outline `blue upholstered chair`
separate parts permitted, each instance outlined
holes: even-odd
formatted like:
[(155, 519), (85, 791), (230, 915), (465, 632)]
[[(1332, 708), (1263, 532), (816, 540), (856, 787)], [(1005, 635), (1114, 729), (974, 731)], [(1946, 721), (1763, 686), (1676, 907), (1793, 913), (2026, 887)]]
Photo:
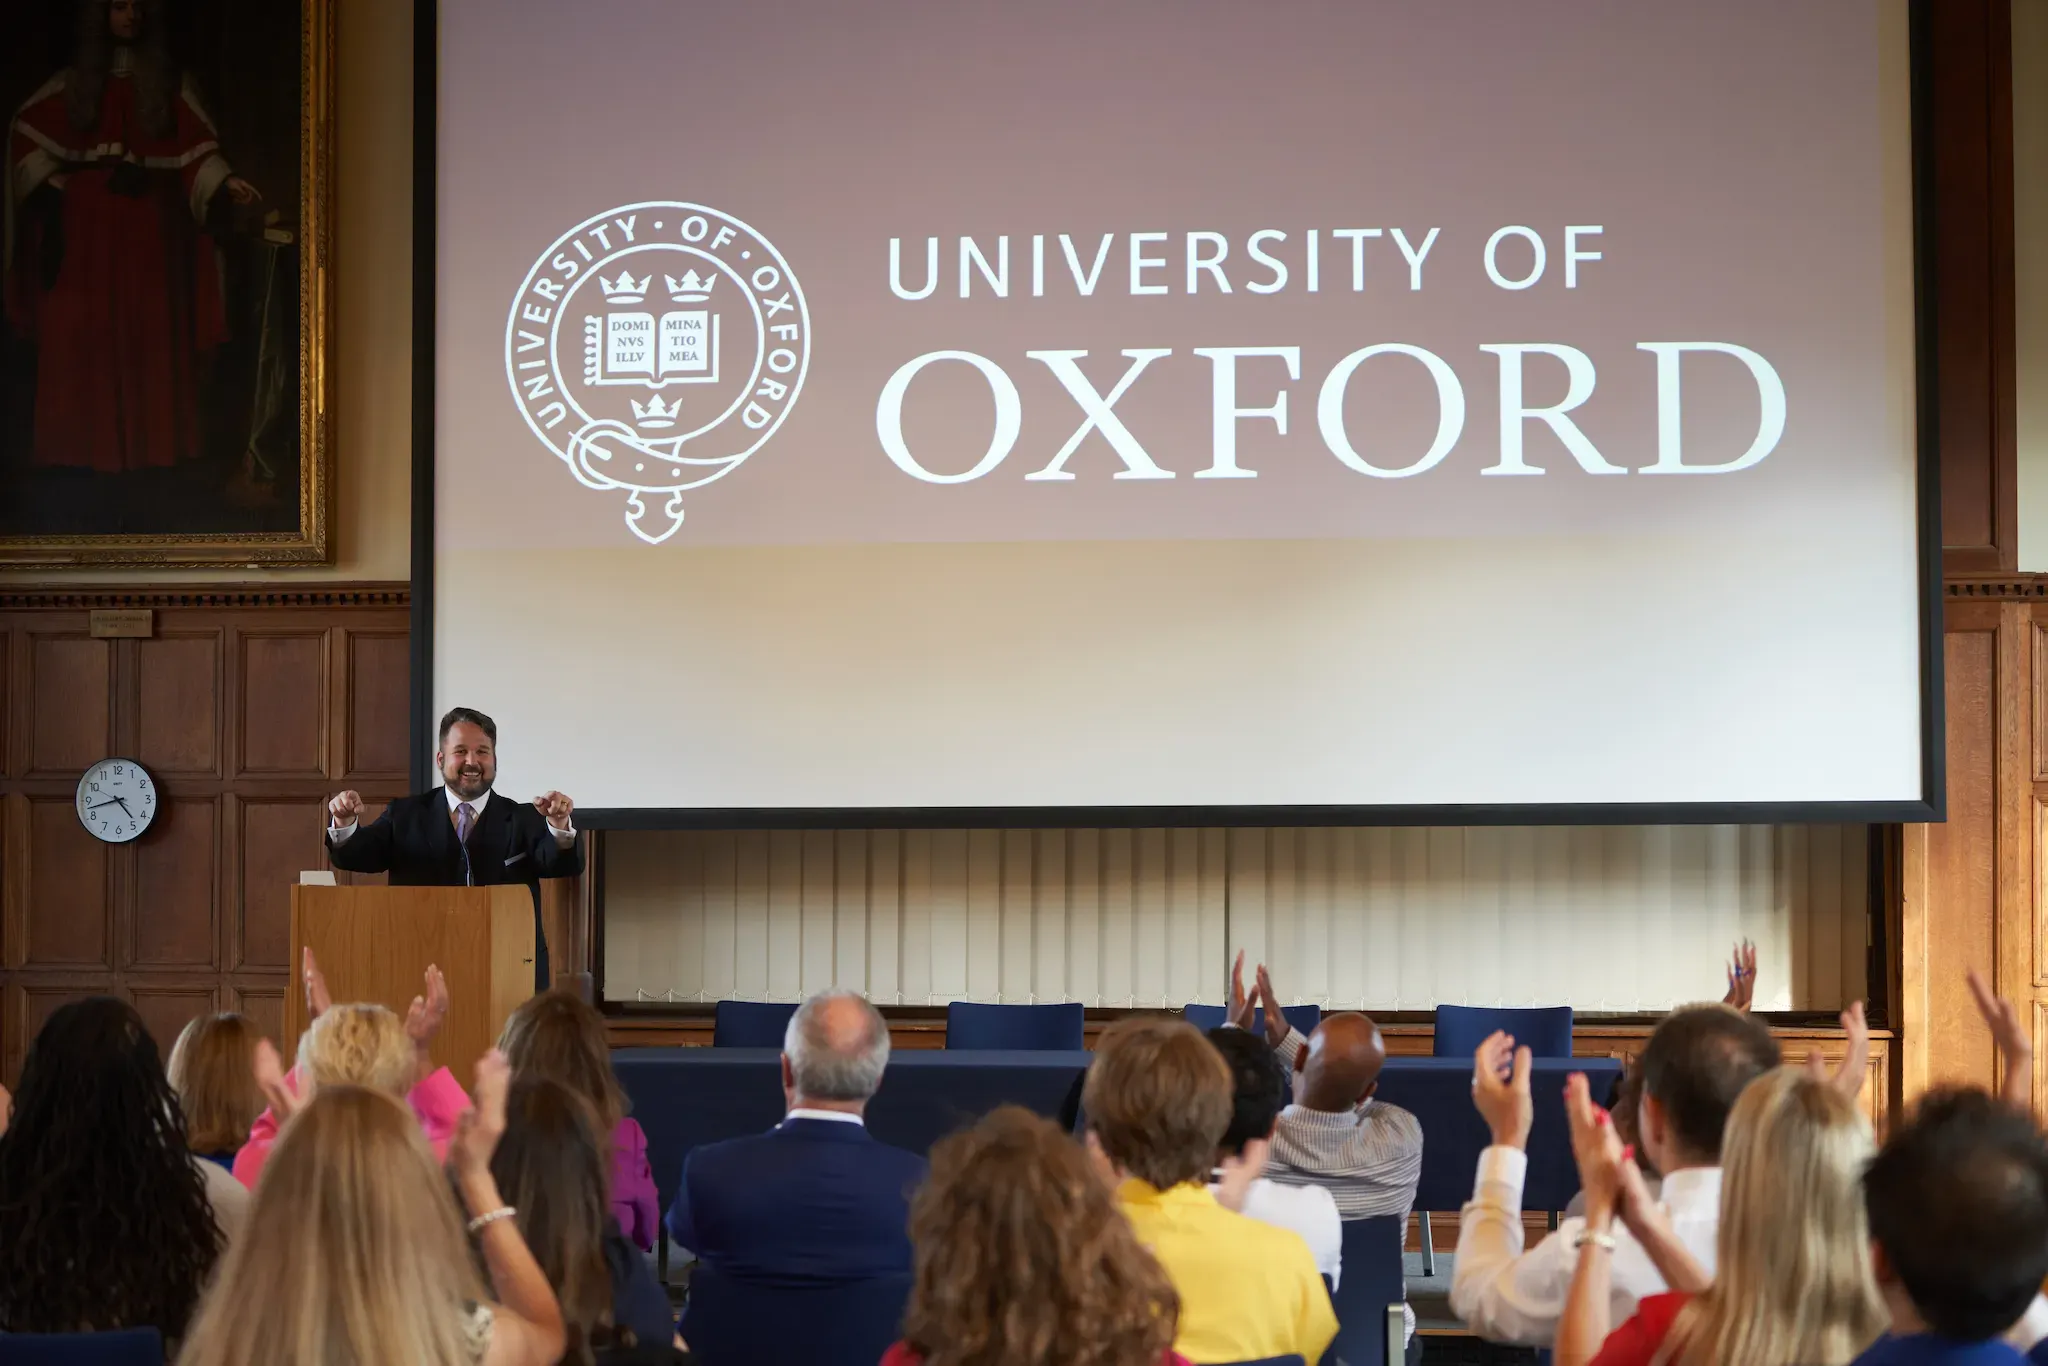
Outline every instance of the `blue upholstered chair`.
[[(1432, 1056), (1470, 1058), (1489, 1035), (1503, 1029), (1513, 1036), (1518, 1046), (1528, 1046), (1535, 1057), (1572, 1057), (1573, 1011), (1569, 1006), (1519, 1008), (1440, 1005), (1435, 1008)], [(1423, 1210), (1419, 1216), (1423, 1274), (1436, 1274), (1429, 1213)]]
[(1487, 1036), (1497, 1030), (1507, 1030), (1520, 1046), (1528, 1046), (1537, 1058), (1571, 1057), (1573, 1053), (1573, 1012), (1569, 1006), (1522, 1008), (1505, 1008), (1440, 1005), (1435, 1008), (1432, 1056), (1470, 1058)]
[(1341, 1276), (1333, 1301), (1339, 1327), (1335, 1340), (1323, 1359), (1323, 1366), (1332, 1366), (1341, 1359), (1345, 1366), (1400, 1366), (1405, 1357), (1405, 1276), (1402, 1257), (1406, 1228), (1405, 1217), (1386, 1216), (1343, 1222)]
[(955, 1001), (948, 1004), (946, 1046), (948, 1050), (1078, 1051), (1084, 1048), (1084, 1007), (1079, 1003), (1032, 1005), (986, 1004)]
[[(1282, 1006), (1282, 1013), (1292, 1026), (1306, 1036), (1313, 1033), (1322, 1021), (1322, 1006), (1312, 1003)], [(1184, 1018), (1205, 1032), (1225, 1023), (1226, 1011), (1224, 1006), (1193, 1004), (1184, 1007)], [(1254, 1010), (1253, 1032), (1264, 1034), (1264, 1013), (1261, 1007)]]
[(721, 1000), (715, 1005), (713, 1046), (720, 1047), (782, 1048), (788, 1023), (797, 1008), (796, 1004)]
[(900, 1336), (900, 1324), (912, 1283), (908, 1274), (824, 1286), (779, 1286), (740, 1281), (701, 1264), (693, 1272), (680, 1330), (695, 1360), (705, 1366), (873, 1366)]
[(93, 1333), (67, 1334), (0, 1334), (0, 1366), (164, 1366), (163, 1337), (155, 1327)]

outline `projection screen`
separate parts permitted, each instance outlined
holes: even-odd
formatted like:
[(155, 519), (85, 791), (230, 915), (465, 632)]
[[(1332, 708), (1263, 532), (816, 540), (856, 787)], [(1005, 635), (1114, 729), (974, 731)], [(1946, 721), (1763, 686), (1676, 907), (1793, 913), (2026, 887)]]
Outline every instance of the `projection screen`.
[(1918, 432), (1910, 40), (1906, 0), (1464, 0), (1450, 7), (1389, 0), (605, 0), (439, 0), (437, 97), (423, 106), (436, 195), (423, 379), (432, 384), (429, 659), (415, 689), (422, 718), (460, 702), (496, 716), (503, 788), (568, 791), (600, 823), (688, 822), (746, 810), (880, 813), (1347, 810), (1358, 818), (1923, 818), (1939, 785)]

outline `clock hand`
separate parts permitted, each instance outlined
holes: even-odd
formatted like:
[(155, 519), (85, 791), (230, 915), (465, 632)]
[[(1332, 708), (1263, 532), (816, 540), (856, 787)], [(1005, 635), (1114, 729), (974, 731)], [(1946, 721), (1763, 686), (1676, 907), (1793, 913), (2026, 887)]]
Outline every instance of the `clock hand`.
[(97, 810), (112, 805), (121, 804), (118, 797), (92, 805), (87, 809), (92, 810)]
[(120, 805), (125, 814), (132, 816), (134, 815), (123, 798), (117, 796), (111, 799), (116, 804)]

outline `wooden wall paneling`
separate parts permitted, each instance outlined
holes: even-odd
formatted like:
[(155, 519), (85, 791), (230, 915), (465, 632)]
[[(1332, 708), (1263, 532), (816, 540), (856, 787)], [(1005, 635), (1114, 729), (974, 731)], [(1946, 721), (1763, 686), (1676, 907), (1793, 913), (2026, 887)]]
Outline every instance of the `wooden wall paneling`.
[(13, 752), (13, 740), (20, 730), (13, 715), (12, 704), (18, 693), (13, 676), (15, 654), (14, 641), (15, 632), (0, 624), (0, 779), (10, 775), (14, 770), (17, 762)]
[(1947, 0), (1927, 7), (1931, 156), (1937, 211), (1932, 215), (1936, 337), (1944, 563), (1949, 573), (2008, 573), (2017, 567), (2010, 0)]
[(243, 628), (237, 632), (239, 697), (239, 777), (284, 777), (320, 782), (328, 776), (329, 645), (331, 632), (309, 626), (294, 628)]
[(219, 989), (214, 981), (198, 978), (132, 984), (126, 993), (160, 1048), (161, 1056), (166, 1061), (179, 1033), (190, 1019), (218, 1010)]
[(225, 633), (219, 629), (171, 633), (133, 642), (137, 679), (137, 732), (133, 755), (160, 781), (170, 777), (198, 777), (218, 780), (224, 773), (221, 720)]
[(331, 772), (346, 784), (383, 783), (402, 791), (408, 776), (409, 735), (386, 724), (387, 718), (409, 712), (410, 642), (406, 633), (338, 628), (339, 645), (335, 652), (338, 673), (337, 693), (342, 699), (337, 749)]
[(21, 777), (75, 777), (94, 761), (110, 754), (114, 741), (111, 706), (113, 653), (110, 642), (86, 636), (81, 624), (70, 631), (27, 632), (28, 676), (28, 752)]
[(238, 801), (240, 880), (236, 950), (230, 966), (237, 969), (262, 968), (289, 971), (289, 890), (302, 872), (326, 867), (323, 839), (324, 804), (316, 795), (291, 799), (245, 799)]
[(113, 941), (113, 850), (86, 831), (77, 818), (72, 795), (28, 799), (25, 863), (25, 905), (20, 968), (109, 968)]
[(264, 1036), (276, 1041), (288, 1060), (293, 1054), (297, 1042), (283, 1039), (284, 1003), (285, 985), (274, 989), (245, 986), (229, 987), (227, 1008), (244, 1015), (254, 1023)]
[(133, 847), (135, 891), (122, 968), (217, 968), (221, 960), (218, 909), (221, 903), (222, 797), (184, 796), (163, 801), (158, 818)]

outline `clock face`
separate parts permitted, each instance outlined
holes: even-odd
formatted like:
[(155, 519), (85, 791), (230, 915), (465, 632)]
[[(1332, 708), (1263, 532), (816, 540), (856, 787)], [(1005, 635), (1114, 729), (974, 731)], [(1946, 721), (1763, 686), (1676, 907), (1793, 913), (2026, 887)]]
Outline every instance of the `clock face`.
[(144, 768), (133, 760), (110, 758), (95, 763), (82, 777), (77, 788), (76, 809), (83, 826), (98, 838), (111, 844), (134, 840), (148, 828), (157, 810), (156, 786)]

